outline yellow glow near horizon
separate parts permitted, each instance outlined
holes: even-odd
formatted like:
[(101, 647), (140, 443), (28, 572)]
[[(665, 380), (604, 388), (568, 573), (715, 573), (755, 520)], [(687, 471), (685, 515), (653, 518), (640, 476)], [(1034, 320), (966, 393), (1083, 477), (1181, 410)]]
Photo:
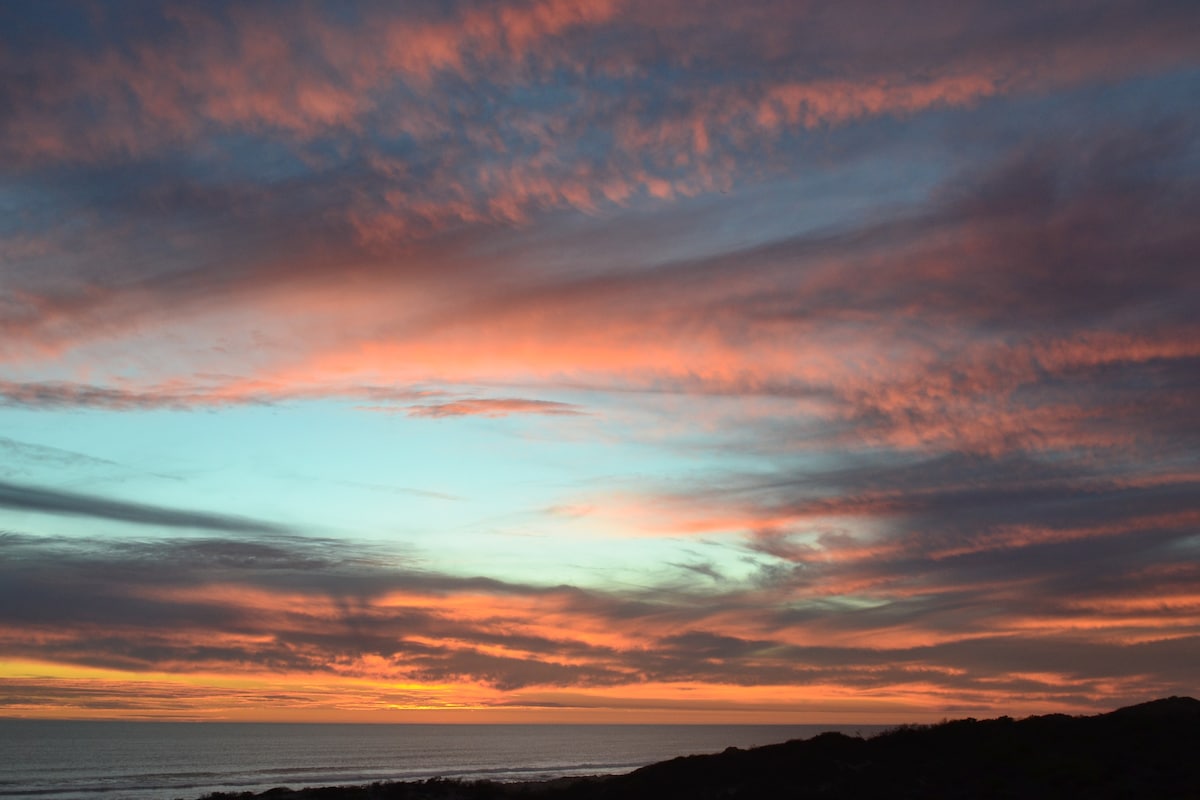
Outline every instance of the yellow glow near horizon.
[[(851, 687), (823, 684), (808, 686), (727, 686), (699, 683), (643, 683), (616, 687), (503, 691), (477, 684), (392, 683), (360, 678), (306, 674), (271, 674), (221, 675), (206, 673), (139, 672), (19, 660), (0, 663), (0, 677), (11, 684), (33, 685), (45, 691), (38, 703), (7, 702), (3, 714), (21, 718), (227, 721), (258, 722), (487, 724), (501, 723), (820, 724), (888, 724), (937, 720), (947, 716), (945, 691), (931, 684), (865, 694)], [(1011, 712), (1002, 696), (981, 699), (972, 714)], [(1033, 700), (1023, 709), (1027, 714), (1062, 709), (1050, 702)]]

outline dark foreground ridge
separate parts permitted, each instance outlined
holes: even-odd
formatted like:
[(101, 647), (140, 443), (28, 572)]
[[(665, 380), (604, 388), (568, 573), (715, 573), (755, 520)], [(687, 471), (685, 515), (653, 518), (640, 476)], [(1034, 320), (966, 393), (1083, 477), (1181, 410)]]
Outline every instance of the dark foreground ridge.
[(1200, 701), (1187, 697), (1170, 697), (1087, 718), (1056, 714), (1023, 719), (957, 720), (930, 726), (903, 726), (865, 740), (831, 732), (813, 738), (743, 750), (731, 748), (720, 754), (682, 757), (648, 766), (626, 775), (512, 784), (445, 780), (292, 790), (275, 789), (259, 794), (211, 794), (209, 800), (459, 800), (706, 800), (710, 798), (1020, 798), (1200, 798)]

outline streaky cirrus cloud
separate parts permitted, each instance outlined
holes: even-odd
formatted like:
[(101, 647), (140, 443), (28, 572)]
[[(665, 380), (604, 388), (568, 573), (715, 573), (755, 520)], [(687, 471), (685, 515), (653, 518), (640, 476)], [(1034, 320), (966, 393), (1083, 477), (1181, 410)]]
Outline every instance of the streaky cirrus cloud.
[(137, 502), (123, 501), (101, 496), (0, 481), (0, 507), (21, 511), (111, 520), (164, 528), (189, 528), (234, 533), (259, 534), (281, 534), (288, 530), (284, 527), (268, 522), (203, 511), (172, 509)]
[(435, 418), (461, 416), (476, 416), (495, 417), (526, 413), (550, 415), (575, 415), (583, 413), (578, 406), (562, 402), (516, 398), (465, 398), (455, 401), (409, 406), (406, 413), (413, 416)]
[(431, 418), (466, 416), (500, 417), (517, 414), (576, 415), (586, 413), (577, 405), (554, 401), (523, 398), (458, 397), (453, 393), (441, 390), (363, 385), (298, 386), (235, 380), (200, 380), (192, 384), (178, 380), (166, 385), (128, 388), (99, 386), (58, 381), (36, 382), (0, 381), (0, 404), (29, 409), (64, 408), (91, 408), (115, 411), (180, 410), (245, 405), (272, 405), (326, 398), (347, 398), (377, 404), (360, 406), (368, 410)]

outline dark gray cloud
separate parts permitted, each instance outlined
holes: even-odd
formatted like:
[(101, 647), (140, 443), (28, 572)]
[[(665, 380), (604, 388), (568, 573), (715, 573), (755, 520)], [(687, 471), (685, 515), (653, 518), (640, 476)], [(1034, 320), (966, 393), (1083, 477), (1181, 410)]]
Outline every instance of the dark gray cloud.
[[(676, 589), (604, 591), (530, 585), (433, 573), (349, 544), (297, 538), (250, 542), (214, 538), (147, 542), (57, 539), (9, 534), (0, 538), (0, 626), (9, 631), (3, 644), (11, 656), (132, 670), (173, 667), (351, 674), (363, 658), (379, 659), (404, 680), (483, 682), (505, 692), (540, 687), (596, 687), (650, 681), (698, 681), (734, 684), (836, 684), (868, 690), (932, 684), (954, 692), (962, 702), (985, 702), (997, 692), (1085, 707), (1102, 685), (1125, 681), (1131, 692), (1181, 691), (1194, 679), (1200, 624), (1182, 608), (1164, 637), (1081, 639), (1070, 631), (1071, 602), (1089, 596), (1078, 589), (1055, 598), (1023, 585), (1021, 596), (986, 585), (869, 606), (823, 600), (793, 602), (786, 612), (760, 590), (739, 586), (718, 594)], [(630, 646), (598, 645), (570, 629), (527, 633), (543, 611), (631, 637)], [(906, 645), (893, 639), (873, 642), (873, 635), (914, 628), (951, 634), (942, 644)], [(1098, 600), (1136, 599), (1151, 584), (1125, 580), (1120, 587), (1090, 587)], [(462, 613), (457, 601), (482, 594), (497, 599), (491, 614)], [(1006, 624), (1038, 614), (1042, 631), (1003, 632)], [(793, 640), (798, 633), (852, 644), (801, 645)], [(519, 599), (528, 612), (505, 611), (504, 598)], [(731, 622), (757, 631), (752, 635), (730, 627)], [(1182, 588), (1197, 574), (1176, 576)]]
[(262, 534), (279, 534), (288, 532), (286, 527), (267, 522), (201, 511), (179, 510), (73, 492), (0, 482), (0, 507), (57, 515), (79, 516), (167, 528), (192, 528), (233, 533)]

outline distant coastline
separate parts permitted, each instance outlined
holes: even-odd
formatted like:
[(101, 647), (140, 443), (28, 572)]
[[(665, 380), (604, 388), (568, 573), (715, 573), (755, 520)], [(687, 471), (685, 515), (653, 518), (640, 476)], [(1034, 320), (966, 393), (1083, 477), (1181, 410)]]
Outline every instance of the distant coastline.
[(1200, 701), (1189, 697), (1170, 697), (1093, 716), (1042, 715), (1023, 719), (955, 720), (933, 725), (906, 725), (866, 738), (831, 732), (811, 738), (743, 750), (731, 747), (719, 754), (680, 757), (641, 768), (627, 774), (517, 783), (433, 779), (416, 782), (375, 783), (352, 787), (280, 788), (259, 792), (205, 794), (205, 800), (584, 800), (760, 798), (979, 798), (1149, 798), (1177, 800), (1200, 797)]

